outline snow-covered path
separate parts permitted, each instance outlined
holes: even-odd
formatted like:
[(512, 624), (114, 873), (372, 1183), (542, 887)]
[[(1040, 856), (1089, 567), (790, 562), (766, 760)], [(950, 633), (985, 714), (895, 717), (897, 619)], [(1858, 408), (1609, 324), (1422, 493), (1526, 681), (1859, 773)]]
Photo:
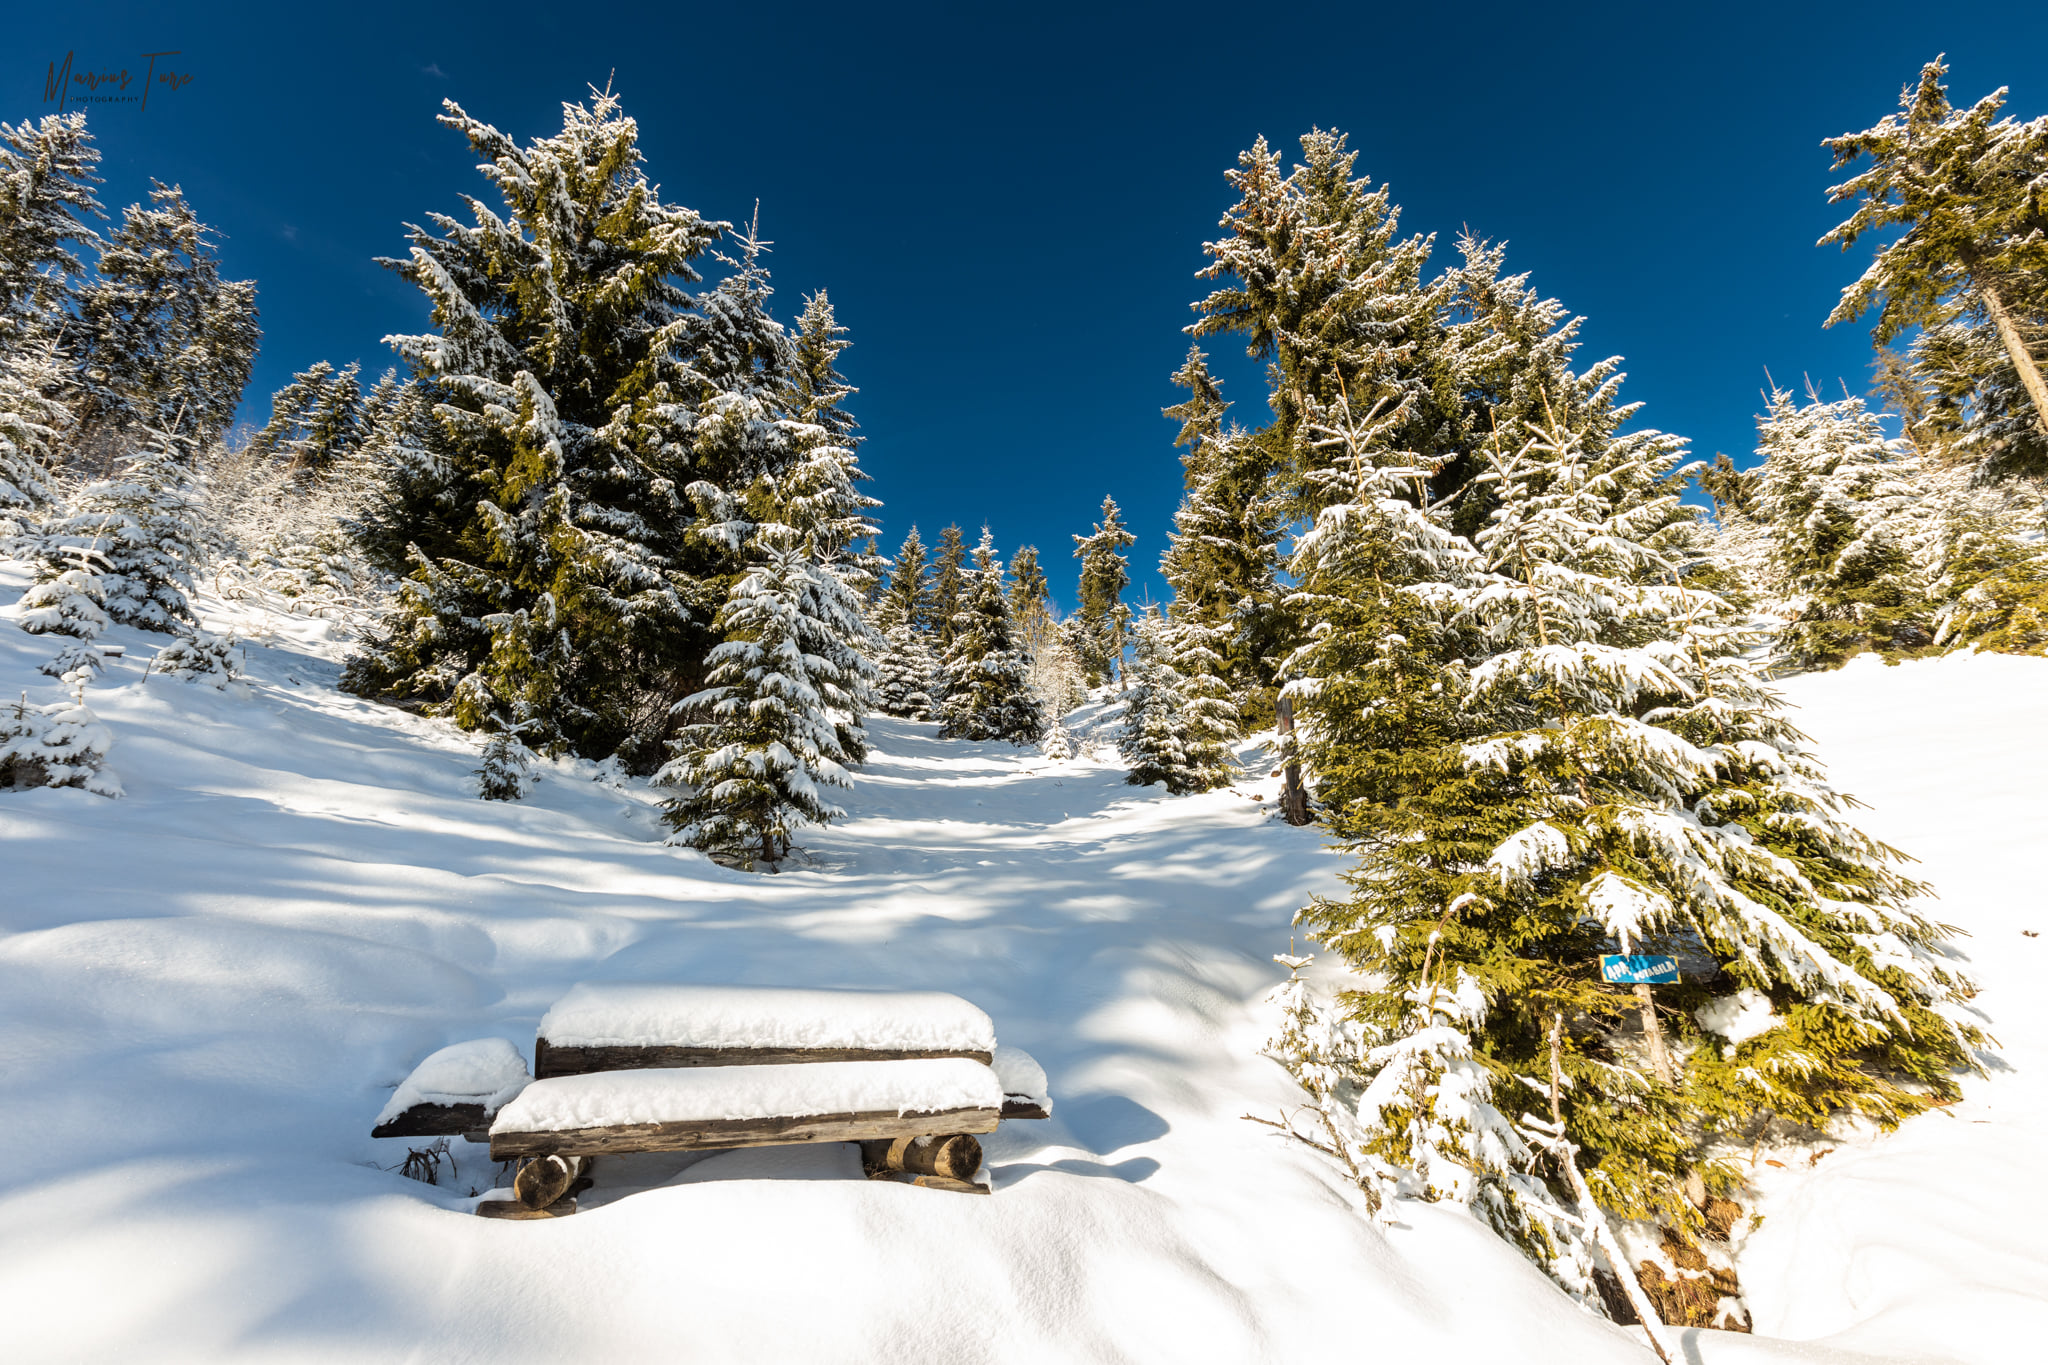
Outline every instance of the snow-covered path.
[[(1323, 1159), (1239, 1118), (1287, 1103), (1285, 1078), (1256, 1055), (1292, 909), (1334, 882), (1339, 860), (1270, 816), (1273, 781), (1185, 799), (1129, 787), (1106, 765), (1049, 765), (1024, 750), (938, 741), (928, 726), (883, 721), (848, 820), (808, 837), (809, 863), (772, 877), (735, 872), (669, 847), (645, 789), (602, 782), (591, 765), (557, 764), (523, 804), (474, 799), (475, 748), (447, 728), (340, 695), (317, 630), (282, 624), (309, 639), (249, 649), (246, 696), (140, 676), (161, 638), (115, 631), (130, 650), (91, 699), (114, 729), (124, 800), (52, 791), (0, 795), (0, 1104), (10, 1142), (0, 1178), (0, 1357), (12, 1361), (1301, 1361), (1330, 1358), (1593, 1362), (1649, 1360), (1638, 1340), (1570, 1305), (1521, 1259), (1457, 1212), (1418, 1205), (1389, 1233), (1369, 1224)], [(430, 1050), (490, 1034), (528, 1048), (540, 1013), (577, 979), (939, 988), (971, 998), (1051, 1073), (1055, 1119), (1007, 1125), (986, 1143), (998, 1194), (983, 1200), (861, 1181), (849, 1147), (790, 1148), (616, 1164), (574, 1219), (499, 1223), (463, 1213), (493, 1171), (467, 1146), (453, 1187), (432, 1188), (393, 1173), (407, 1143), (365, 1136), (391, 1087)], [(0, 687), (55, 696), (33, 667), (49, 650), (7, 625), (22, 576), (0, 570)], [(1846, 1154), (1781, 1195), (1784, 1229), (1826, 1231), (1827, 1181), (1853, 1172)], [(1706, 1333), (1688, 1343), (1700, 1360), (1847, 1360), (1861, 1357)], [(1773, 1308), (1788, 1335), (1831, 1335), (1876, 1309), (1851, 1286), (1845, 1320)], [(1842, 1343), (1890, 1359), (1923, 1358), (1853, 1332)], [(1857, 1160), (1899, 1161), (1904, 1133)], [(1952, 889), (1944, 912), (1966, 923), (1973, 903)]]

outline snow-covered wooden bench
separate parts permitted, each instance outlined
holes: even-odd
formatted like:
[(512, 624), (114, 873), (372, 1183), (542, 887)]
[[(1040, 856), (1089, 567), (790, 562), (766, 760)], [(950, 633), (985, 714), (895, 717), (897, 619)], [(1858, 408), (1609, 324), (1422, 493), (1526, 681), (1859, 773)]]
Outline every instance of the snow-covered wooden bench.
[[(488, 1098), (488, 1139), (493, 1159), (520, 1162), (515, 1201), (487, 1201), (478, 1211), (496, 1216), (555, 1216), (574, 1211), (573, 1186), (588, 1183), (589, 1162), (599, 1156), (818, 1142), (859, 1141), (869, 1177), (981, 1192), (979, 1134), (993, 1132), (1002, 1118), (1046, 1118), (1051, 1106), (1042, 1069), (1022, 1050), (998, 1046), (989, 1016), (962, 998), (939, 992), (883, 992), (705, 986), (585, 984), (575, 987), (543, 1017), (536, 1040), (534, 1078), (510, 1094), (459, 1100), (444, 1075), (434, 1086), (409, 1079), (388, 1107), (380, 1135), (462, 1131), (481, 1137), (469, 1123)], [(398, 1103), (410, 1090), (439, 1104), (432, 1113)]]

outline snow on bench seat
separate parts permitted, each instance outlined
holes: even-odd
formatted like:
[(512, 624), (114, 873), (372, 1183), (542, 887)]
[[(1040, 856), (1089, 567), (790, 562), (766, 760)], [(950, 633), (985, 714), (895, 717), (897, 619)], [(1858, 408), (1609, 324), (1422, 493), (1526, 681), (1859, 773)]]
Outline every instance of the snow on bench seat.
[(492, 1159), (553, 1154), (573, 1155), (731, 1147), (995, 1131), (1004, 1101), (1002, 1085), (991, 1067), (970, 1058), (917, 1058), (893, 1060), (621, 1070), (537, 1079), (499, 1112), (490, 1129)]
[(371, 1136), (380, 1138), (461, 1134), (485, 1128), (495, 1113), (530, 1082), (525, 1060), (507, 1039), (489, 1038), (454, 1044), (430, 1054), (401, 1082), (376, 1119)]
[(630, 1068), (718, 1067), (791, 1062), (925, 1058), (969, 1058), (988, 1064), (995, 1049), (995, 1028), (986, 1013), (956, 995), (932, 991), (870, 991), (704, 985), (579, 983), (542, 1018), (536, 1043), (535, 1076), (547, 1078)]
[(1012, 1046), (999, 1046), (994, 1049), (991, 1065), (1004, 1093), (1002, 1117), (1006, 1119), (1046, 1119), (1051, 1116), (1052, 1104), (1046, 1075), (1042, 1067), (1028, 1052)]

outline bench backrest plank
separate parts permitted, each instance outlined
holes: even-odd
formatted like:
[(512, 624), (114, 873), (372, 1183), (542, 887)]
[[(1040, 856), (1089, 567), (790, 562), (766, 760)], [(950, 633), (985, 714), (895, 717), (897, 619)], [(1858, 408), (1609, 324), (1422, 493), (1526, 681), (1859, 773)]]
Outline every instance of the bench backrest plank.
[(614, 1124), (601, 1127), (547, 1131), (493, 1131), (489, 1142), (493, 1161), (552, 1154), (589, 1156), (638, 1152), (708, 1149), (921, 1136), (937, 1133), (984, 1133), (996, 1131), (1001, 1112), (994, 1108), (967, 1108), (936, 1111), (899, 1113), (892, 1111), (784, 1117)]

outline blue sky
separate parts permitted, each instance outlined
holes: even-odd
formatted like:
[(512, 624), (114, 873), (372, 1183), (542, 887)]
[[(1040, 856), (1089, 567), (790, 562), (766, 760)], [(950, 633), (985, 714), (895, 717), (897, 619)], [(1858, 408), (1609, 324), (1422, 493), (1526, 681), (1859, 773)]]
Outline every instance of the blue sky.
[[(1408, 229), (1437, 233), (1442, 264), (1460, 228), (1510, 243), (1509, 265), (1586, 317), (1588, 352), (1624, 355), (1642, 422), (1689, 436), (1697, 453), (1747, 453), (1766, 368), (1782, 383), (1864, 384), (1867, 333), (1819, 324), (1864, 261), (1812, 245), (1834, 221), (1823, 137), (1875, 122), (1925, 60), (1947, 51), (1959, 103), (2010, 83), (2015, 114), (2048, 111), (2048, 5), (1938, 4), (1395, 7), (1366, 4), (967, 7), (750, 5), (222, 6), (176, 18), (159, 5), (44, 6), (10, 21), (0, 69), (0, 119), (41, 115), (49, 64), (71, 52), (75, 70), (156, 67), (190, 81), (155, 84), (149, 102), (93, 107), (112, 206), (141, 197), (151, 175), (182, 184), (201, 216), (222, 230), (226, 272), (259, 281), (265, 340), (244, 414), (262, 421), (270, 392), (317, 358), (385, 367), (381, 336), (423, 324), (419, 296), (370, 260), (403, 249), (402, 224), (484, 190), (463, 140), (432, 121), (444, 95), (522, 139), (558, 129), (560, 104), (611, 78), (640, 124), (651, 171), (668, 198), (738, 221), (759, 201), (783, 318), (793, 319), (802, 292), (827, 287), (856, 344), (846, 359), (890, 549), (908, 526), (993, 525), (1000, 545), (1039, 544), (1062, 599), (1072, 601), (1071, 543), (1111, 492), (1137, 530), (1135, 594), (1163, 594), (1155, 567), (1180, 489), (1168, 405), (1205, 240), (1232, 199), (1221, 175), (1258, 134), (1284, 145), (1312, 125), (1345, 129), (1372, 179), (1391, 184)], [(1227, 391), (1260, 418), (1256, 369), (1229, 365)]]

